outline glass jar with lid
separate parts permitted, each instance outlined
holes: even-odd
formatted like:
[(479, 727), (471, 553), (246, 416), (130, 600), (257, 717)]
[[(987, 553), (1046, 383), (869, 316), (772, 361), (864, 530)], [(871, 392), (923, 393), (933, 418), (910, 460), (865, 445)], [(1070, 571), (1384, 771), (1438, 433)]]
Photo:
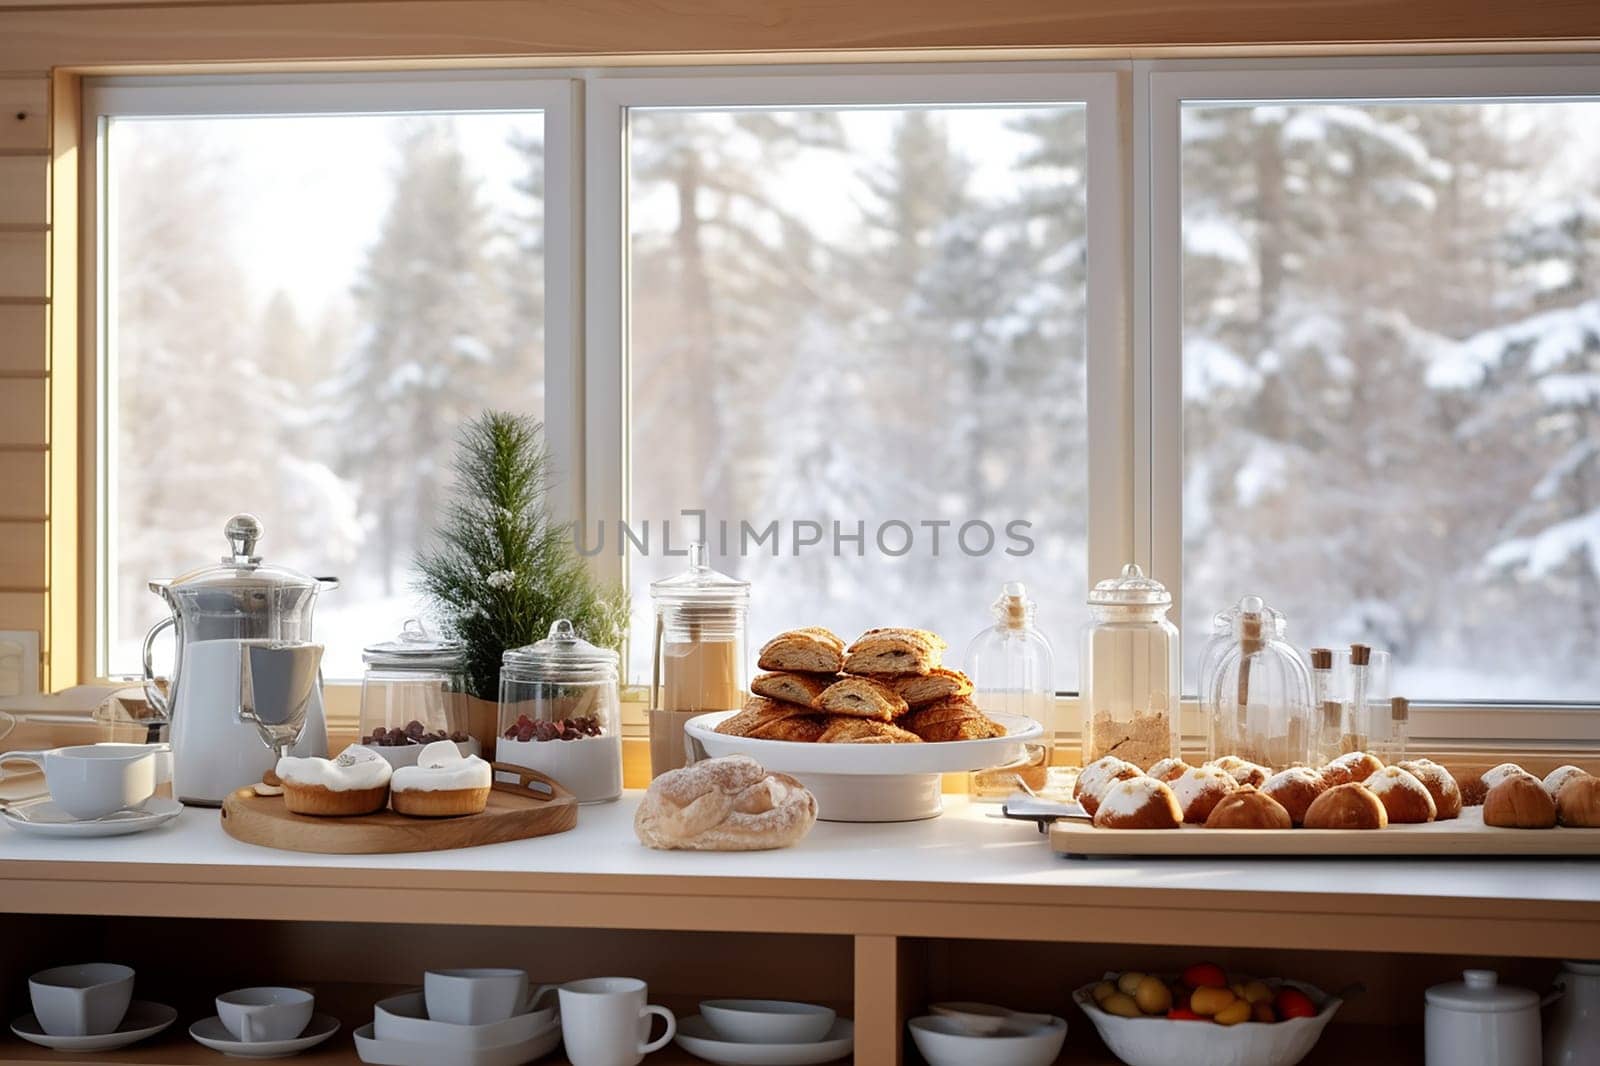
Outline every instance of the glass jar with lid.
[(1313, 716), (1311, 674), (1299, 652), (1283, 638), (1286, 627), (1282, 615), (1268, 607), (1260, 596), (1244, 596), (1237, 605), (1232, 640), (1216, 660), (1210, 675), (1202, 679), (1204, 702), (1208, 710), (1208, 759), (1231, 754), (1274, 769), (1311, 762), (1317, 729)]
[(969, 795), (976, 800), (1002, 800), (1018, 790), (1018, 781), (1037, 791), (1046, 787), (1049, 763), (1058, 730), (1052, 649), (1046, 636), (1035, 626), (1036, 606), (1021, 582), (1007, 582), (989, 610), (996, 622), (976, 635), (966, 648), (963, 664), (974, 687), (973, 700), (982, 710), (1023, 716), (1040, 722), (1046, 729), (1042, 743), (1026, 745), (1023, 756), (1013, 762), (969, 774)]
[(741, 709), (745, 700), (747, 676), (746, 623), (750, 592), (750, 583), (713, 570), (708, 563), (706, 546), (698, 541), (688, 546), (688, 570), (650, 583), (655, 620), (652, 660), (650, 719), (652, 775), (687, 765), (683, 724), (701, 713)]
[(1111, 754), (1146, 769), (1159, 760), (1181, 754), (1179, 629), (1166, 617), (1173, 598), (1161, 582), (1145, 575), (1138, 565), (1129, 563), (1117, 577), (1099, 581), (1089, 593), (1090, 620), (1083, 629), (1080, 672), (1084, 765)]
[(622, 756), (618, 653), (581, 639), (568, 619), (559, 619), (553, 623), (545, 639), (503, 653), (499, 689), (499, 730), (495, 761), (526, 767), (550, 777), (572, 792), (581, 804), (616, 800), (622, 793)]
[(423, 745), (441, 740), (455, 741), (463, 754), (482, 755), (482, 744), (470, 735), (464, 699), (466, 689), (464, 644), (431, 635), (418, 619), (410, 619), (396, 638), (363, 648), (364, 671), (360, 707), (361, 743), (378, 751), (395, 766), (412, 765)]

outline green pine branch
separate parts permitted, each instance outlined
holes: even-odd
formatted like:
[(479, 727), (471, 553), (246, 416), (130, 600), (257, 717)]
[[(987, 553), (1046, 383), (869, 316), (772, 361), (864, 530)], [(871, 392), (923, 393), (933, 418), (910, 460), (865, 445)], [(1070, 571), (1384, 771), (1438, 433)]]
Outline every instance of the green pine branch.
[(481, 699), (496, 700), (502, 653), (545, 637), (557, 618), (569, 618), (585, 640), (620, 651), (628, 618), (627, 596), (621, 587), (606, 587), (594, 579), (575, 549), (569, 528), (552, 522), (545, 501), (552, 465), (542, 442), (542, 425), (531, 418), (489, 410), (462, 427), (454, 464), (455, 481), (443, 524), (434, 533), (433, 544), (417, 557), (418, 591), (426, 598), (442, 631), (466, 645), (469, 692)]

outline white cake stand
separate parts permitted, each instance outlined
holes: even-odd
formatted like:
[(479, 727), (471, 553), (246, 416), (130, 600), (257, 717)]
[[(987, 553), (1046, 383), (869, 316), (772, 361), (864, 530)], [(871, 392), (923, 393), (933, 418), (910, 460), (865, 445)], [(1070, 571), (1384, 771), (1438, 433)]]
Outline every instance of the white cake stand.
[(730, 736), (715, 732), (716, 726), (739, 711), (726, 711), (703, 714), (688, 721), (684, 728), (691, 743), (711, 758), (742, 753), (755, 759), (767, 769), (795, 776), (815, 795), (822, 820), (849, 822), (893, 822), (936, 818), (942, 811), (941, 774), (990, 768), (1023, 758), (1025, 744), (1043, 736), (1043, 726), (1024, 716), (994, 712), (988, 716), (1007, 729), (1005, 737), (937, 743), (875, 744), (825, 744), (790, 742)]

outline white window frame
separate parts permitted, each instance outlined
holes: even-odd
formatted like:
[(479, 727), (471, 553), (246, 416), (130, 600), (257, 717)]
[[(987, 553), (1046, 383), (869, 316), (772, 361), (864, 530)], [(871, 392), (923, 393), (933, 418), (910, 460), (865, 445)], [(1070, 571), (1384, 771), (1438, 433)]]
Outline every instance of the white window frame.
[[(1181, 110), (1184, 103), (1309, 102), (1502, 101), (1600, 97), (1600, 56), (1457, 57), (1396, 57), (1325, 60), (1187, 60), (1136, 62), (1134, 74), (1141, 88), (1146, 169), (1143, 179), (1148, 236), (1140, 241), (1148, 260), (1148, 282), (1138, 294), (1138, 317), (1149, 329), (1137, 353), (1141, 380), (1149, 382), (1149, 432), (1140, 434), (1136, 469), (1149, 471), (1148, 534), (1155, 573), (1182, 575), (1183, 423), (1182, 369)], [(1568, 702), (1420, 702), (1413, 702), (1412, 731), (1416, 736), (1490, 742), (1563, 741), (1600, 742), (1600, 707)], [(1182, 579), (1173, 584), (1173, 619), (1182, 620)]]
[[(93, 580), (84, 582), (79, 606), (92, 627), (84, 630), (85, 676), (102, 677), (109, 673), (109, 625), (115, 609), (114, 550), (105, 518), (116, 513), (110, 453), (116, 434), (114, 300), (114, 260), (108, 253), (108, 212), (114, 210), (115, 191), (108, 180), (108, 142), (115, 119), (145, 117), (237, 117), (279, 115), (361, 115), (541, 111), (545, 141), (545, 412), (546, 441), (558, 468), (575, 472), (556, 486), (551, 502), (559, 517), (571, 520), (582, 514), (582, 405), (550, 399), (574, 395), (581, 372), (581, 227), (578, 209), (581, 129), (577, 117), (581, 86), (568, 77), (542, 77), (530, 71), (426, 74), (134, 77), (98, 78), (85, 82), (81, 139), (91, 186), (85, 199), (85, 253), (91, 266), (84, 274), (82, 336), (93, 339), (93, 356), (85, 360), (84, 397), (92, 397), (96, 416), (80, 425), (84, 491), (81, 517), (93, 555)], [(160, 432), (183, 432), (177, 427), (154, 427)]]
[[(1131, 250), (1132, 234), (1127, 195), (1129, 166), (1125, 123), (1129, 65), (1122, 63), (1012, 63), (927, 66), (820, 67), (654, 71), (642, 74), (614, 71), (593, 77), (587, 84), (587, 324), (586, 423), (588, 427), (587, 520), (626, 521), (630, 479), (627, 432), (629, 367), (628, 330), (627, 112), (632, 108), (775, 109), (1072, 104), (1085, 105), (1089, 161), (1085, 184), (1089, 203), (1086, 352), (1088, 383), (1088, 556), (1090, 574), (1113, 572), (1134, 553), (1131, 478), (1133, 455)], [(609, 579), (626, 581), (625, 561), (612, 551), (595, 559)]]

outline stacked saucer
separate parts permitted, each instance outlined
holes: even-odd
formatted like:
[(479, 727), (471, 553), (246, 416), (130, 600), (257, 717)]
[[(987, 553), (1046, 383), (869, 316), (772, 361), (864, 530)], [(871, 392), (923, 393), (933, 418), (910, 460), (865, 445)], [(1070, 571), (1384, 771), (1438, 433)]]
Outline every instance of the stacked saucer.
[(536, 1002), (520, 1004), (521, 1012), (490, 1022), (460, 1023), (431, 1019), (423, 991), (415, 991), (379, 1001), (375, 1006), (373, 1022), (356, 1030), (354, 1035), (359, 1057), (363, 1062), (391, 1066), (435, 1066), (447, 1062), (455, 1066), (516, 1066), (552, 1052), (561, 1041), (560, 1023), (554, 1007), (538, 1008)]
[(836, 1017), (834, 1010), (810, 1004), (773, 1000), (729, 999), (702, 1001), (700, 1014), (679, 1021), (676, 1042), (681, 1048), (702, 1059), (725, 1066), (808, 1066), (835, 1061), (850, 1055), (853, 1049), (853, 1022)]
[(26, 1041), (63, 1052), (87, 1052), (113, 1050), (143, 1040), (166, 1029), (177, 1018), (177, 1010), (163, 1004), (132, 999), (135, 975), (131, 968), (106, 962), (57, 967), (34, 974), (28, 981), (33, 1012), (16, 1019), (11, 1027), (13, 1033)]
[(340, 1023), (330, 1015), (314, 1013), (315, 994), (305, 989), (279, 986), (259, 986), (235, 990), (215, 997), (218, 1014), (198, 1021), (189, 1028), (190, 1035), (201, 1044), (231, 1057), (250, 1059), (274, 1059), (294, 1055), (323, 1043), (338, 1031)]

